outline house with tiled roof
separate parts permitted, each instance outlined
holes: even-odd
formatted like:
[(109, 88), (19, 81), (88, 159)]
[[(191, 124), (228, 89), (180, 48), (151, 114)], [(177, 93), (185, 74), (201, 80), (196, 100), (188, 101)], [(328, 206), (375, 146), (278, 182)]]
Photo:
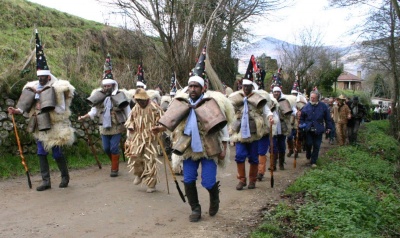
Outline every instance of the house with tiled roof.
[(348, 72), (344, 71), (337, 79), (337, 88), (341, 89), (352, 90), (361, 90), (362, 88), (362, 84), (361, 71), (358, 71), (357, 74), (358, 76), (352, 74)]

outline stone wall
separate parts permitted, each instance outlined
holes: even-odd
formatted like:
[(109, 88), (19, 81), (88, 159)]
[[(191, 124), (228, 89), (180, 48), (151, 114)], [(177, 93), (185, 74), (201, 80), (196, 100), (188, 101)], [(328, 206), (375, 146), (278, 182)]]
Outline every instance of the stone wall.
[[(9, 106), (15, 107), (17, 101), (11, 99), (4, 95), (0, 99), (0, 151), (4, 154), (19, 154), (18, 145), (16, 139), (12, 118), (12, 115), (9, 115), (7, 109)], [(23, 115), (14, 115), (14, 117), (21, 145), (23, 149), (23, 154), (36, 154), (36, 146), (35, 141), (31, 133), (28, 133), (26, 130), (28, 122), (28, 114), (24, 113)], [(93, 142), (100, 140), (100, 137), (96, 120), (92, 121), (88, 121), (82, 122), (77, 121), (77, 116), (73, 115), (70, 117), (72, 126), (76, 129), (75, 133), (77, 141), (80, 140), (86, 140), (87, 138), (84, 127), (86, 127), (88, 132), (91, 136)]]

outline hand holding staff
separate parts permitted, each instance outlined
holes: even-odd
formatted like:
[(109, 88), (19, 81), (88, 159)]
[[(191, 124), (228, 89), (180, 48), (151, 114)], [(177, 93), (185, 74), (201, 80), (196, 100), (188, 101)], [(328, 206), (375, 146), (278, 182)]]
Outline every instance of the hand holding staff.
[(12, 120), (15, 134), (18, 146), (21, 159), (21, 162), (25, 169), (28, 181), (29, 188), (31, 189), (32, 187), (32, 185), (28, 168), (26, 163), (25, 160), (22, 149), (16, 125), (14, 117), (14, 113), (12, 113)]

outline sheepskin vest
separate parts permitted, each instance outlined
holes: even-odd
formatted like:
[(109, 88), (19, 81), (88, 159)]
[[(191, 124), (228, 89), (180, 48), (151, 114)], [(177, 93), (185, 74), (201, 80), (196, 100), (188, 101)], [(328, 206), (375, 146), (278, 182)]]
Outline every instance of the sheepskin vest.
[[(50, 150), (53, 146), (59, 146), (72, 145), (75, 139), (74, 132), (75, 131), (72, 127), (69, 118), (71, 114), (70, 107), (74, 93), (75, 89), (68, 81), (59, 79), (55, 81), (51, 80), (46, 86), (50, 86), (54, 89), (56, 96), (56, 106), (60, 107), (65, 106), (65, 110), (60, 112), (53, 110), (49, 112), (50, 115), (51, 129), (44, 131), (40, 131), (36, 128), (33, 134), (34, 138), (43, 142), (43, 145), (46, 150)], [(28, 88), (32, 88), (36, 90), (39, 84), (39, 80), (36, 81), (28, 82), (23, 89)], [(37, 115), (40, 111), (36, 106), (36, 104), (34, 103), (29, 113), (29, 117)], [(62, 96), (64, 96), (65, 105), (62, 105)]]
[[(267, 131), (265, 122), (263, 116), (263, 107), (257, 108), (252, 103), (248, 102), (249, 120), (251, 134), (250, 138), (242, 138), (241, 125), (241, 120), (243, 113), (244, 106), (243, 101), (245, 96), (243, 91), (237, 91), (230, 95), (229, 99), (236, 98), (236, 99), (240, 98), (240, 100), (230, 100), (235, 109), (235, 121), (231, 127), (231, 131), (232, 135), (231, 137), (231, 141), (236, 142), (249, 143), (258, 140), (265, 135)], [(252, 97), (254, 95), (258, 94), (257, 92), (253, 92), (248, 98)], [(240, 97), (236, 96), (239, 95)]]

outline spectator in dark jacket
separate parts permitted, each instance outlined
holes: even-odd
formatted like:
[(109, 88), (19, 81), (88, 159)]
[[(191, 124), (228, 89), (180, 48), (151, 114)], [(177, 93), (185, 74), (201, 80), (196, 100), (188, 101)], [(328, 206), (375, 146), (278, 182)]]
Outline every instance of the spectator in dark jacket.
[(314, 91), (310, 93), (310, 102), (302, 109), (301, 113), (300, 122), (300, 126), (306, 133), (306, 158), (311, 159), (310, 163), (313, 168), (317, 167), (316, 163), (318, 158), (319, 151), (322, 140), (323, 133), (329, 133), (332, 129), (332, 122), (329, 109), (324, 102), (318, 102), (319, 94)]

